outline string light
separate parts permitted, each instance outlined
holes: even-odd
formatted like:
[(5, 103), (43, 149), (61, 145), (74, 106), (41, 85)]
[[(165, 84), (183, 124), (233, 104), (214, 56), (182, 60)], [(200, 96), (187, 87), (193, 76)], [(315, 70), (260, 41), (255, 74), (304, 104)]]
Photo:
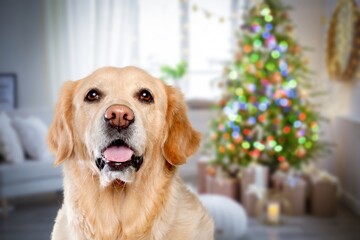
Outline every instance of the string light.
[(229, 72), (229, 79), (234, 80), (238, 79), (238, 74), (236, 70), (233, 70)]
[(272, 58), (277, 59), (280, 57), (280, 52), (276, 50), (272, 51), (271, 54)]
[(274, 150), (277, 152), (281, 152), (283, 148), (281, 145), (276, 145), (278, 146), (275, 146)]
[(306, 142), (306, 138), (304, 137), (300, 137), (298, 140), (299, 145), (300, 144), (304, 144)]
[(251, 148), (250, 147), (250, 143), (246, 141), (245, 140), (242, 144), (242, 148), (247, 149)]
[[(226, 85), (228, 97), (221, 107), (223, 111), (215, 128), (216, 135), (211, 136), (220, 155), (221, 161), (228, 163), (243, 164), (254, 160), (280, 166), (298, 166), (310, 156), (319, 139), (319, 126), (317, 122), (317, 115), (308, 103), (302, 89), (298, 89), (301, 78), (302, 64), (306, 64), (301, 57), (301, 49), (292, 37), (279, 32), (279, 27), (282, 23), (277, 14), (268, 7), (266, 3), (260, 3), (256, 16), (245, 22), (241, 29), (245, 37), (240, 37), (238, 44), (239, 48), (236, 53), (236, 61), (228, 65), (225, 72), (227, 80)], [(203, 9), (197, 8), (197, 12), (204, 13)], [(212, 13), (208, 12), (209, 17), (215, 17)], [(285, 30), (287, 25), (283, 25)]]
[(297, 128), (301, 127), (302, 124), (301, 121), (295, 121), (294, 124), (293, 124), (295, 128)]

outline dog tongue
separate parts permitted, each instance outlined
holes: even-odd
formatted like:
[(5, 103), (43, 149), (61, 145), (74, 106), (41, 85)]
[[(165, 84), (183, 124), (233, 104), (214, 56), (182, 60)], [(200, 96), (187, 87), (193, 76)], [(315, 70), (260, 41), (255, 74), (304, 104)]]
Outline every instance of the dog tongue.
[(131, 159), (133, 152), (132, 150), (126, 147), (122, 146), (111, 146), (104, 151), (104, 156), (108, 161), (119, 162), (125, 162)]

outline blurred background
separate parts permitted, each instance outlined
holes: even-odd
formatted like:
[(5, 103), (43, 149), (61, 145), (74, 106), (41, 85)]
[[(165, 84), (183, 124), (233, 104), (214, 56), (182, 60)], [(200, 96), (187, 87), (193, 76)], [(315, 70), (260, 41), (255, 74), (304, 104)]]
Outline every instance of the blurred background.
[(358, 146), (360, 142), (360, 109), (357, 104), (360, 100), (360, 31), (359, 0), (148, 0), (0, 0), (0, 194), (1, 202), (0, 239), (49, 239), (54, 220), (62, 201), (62, 176), (60, 168), (52, 168), (53, 158), (46, 147), (45, 136), (53, 115), (53, 108), (63, 81), (81, 79), (102, 66), (137, 66), (183, 91), (187, 103), (190, 120), (196, 129), (204, 134), (201, 148), (180, 171), (180, 175), (193, 191), (199, 193), (203, 202), (215, 219), (217, 239), (360, 239), (360, 211), (360, 154)]

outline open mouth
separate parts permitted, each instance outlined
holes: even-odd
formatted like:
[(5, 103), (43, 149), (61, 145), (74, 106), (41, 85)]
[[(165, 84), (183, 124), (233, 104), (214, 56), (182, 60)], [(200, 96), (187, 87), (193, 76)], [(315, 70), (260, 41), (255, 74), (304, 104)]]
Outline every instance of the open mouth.
[(124, 141), (120, 139), (117, 139), (109, 144), (107, 147), (102, 150), (102, 157), (97, 159), (96, 158), (96, 163), (97, 167), (101, 170), (107, 165), (111, 171), (122, 171), (129, 167), (134, 167), (137, 172), (140, 168), (143, 161), (143, 156), (136, 156), (130, 146)]

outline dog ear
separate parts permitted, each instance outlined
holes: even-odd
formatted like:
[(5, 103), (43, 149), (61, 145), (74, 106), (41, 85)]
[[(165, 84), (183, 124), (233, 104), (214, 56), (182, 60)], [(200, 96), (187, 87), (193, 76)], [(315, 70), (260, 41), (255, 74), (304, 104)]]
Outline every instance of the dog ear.
[(166, 131), (166, 139), (162, 148), (163, 154), (166, 160), (171, 164), (175, 166), (180, 165), (185, 163), (187, 158), (190, 156), (198, 149), (201, 137), (200, 133), (199, 133), (193, 129), (187, 116), (185, 103), (182, 95), (180, 91), (170, 86), (166, 86), (166, 90), (168, 99), (168, 106), (166, 116), (167, 127)]
[(72, 105), (73, 93), (76, 86), (76, 82), (70, 81), (65, 82), (60, 91), (59, 98), (55, 108), (55, 112), (54, 117), (49, 129), (47, 136), (47, 142), (50, 149), (55, 155), (55, 166), (57, 166), (72, 155), (73, 151), (74, 143), (73, 135), (72, 131), (73, 127), (72, 117), (73, 113)]

